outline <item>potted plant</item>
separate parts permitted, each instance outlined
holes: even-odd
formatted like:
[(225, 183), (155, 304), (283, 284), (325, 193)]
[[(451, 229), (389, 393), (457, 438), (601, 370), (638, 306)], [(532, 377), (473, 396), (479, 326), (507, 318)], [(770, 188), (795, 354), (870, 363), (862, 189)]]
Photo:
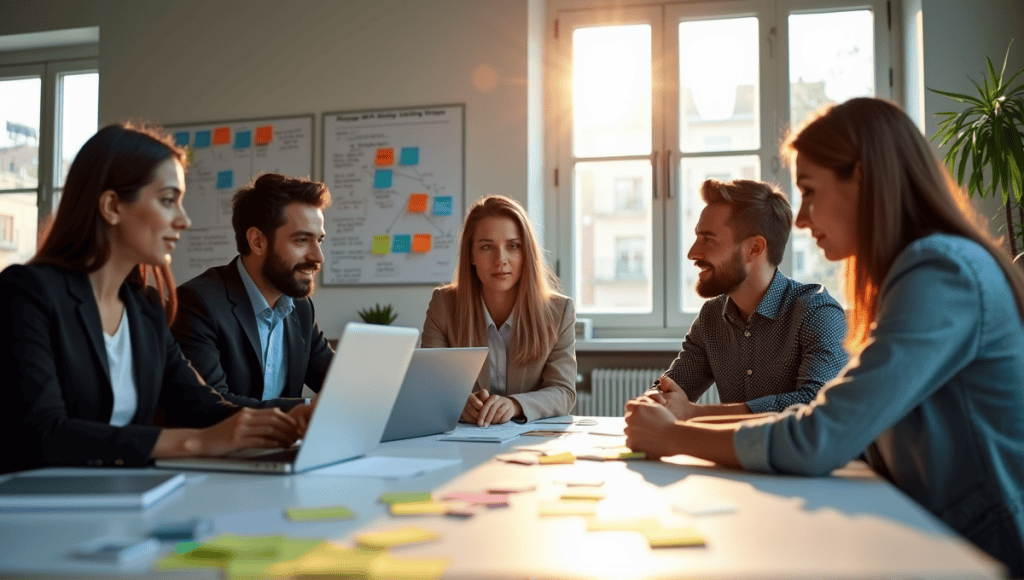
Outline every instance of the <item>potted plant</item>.
[[(1019, 70), (1007, 79), (1004, 74), (1010, 51), (1008, 47), (1002, 68), (997, 74), (990, 59), (986, 57), (988, 69), (982, 85), (970, 80), (977, 90), (977, 96), (929, 89), (933, 92), (946, 96), (959, 103), (967, 104), (967, 108), (960, 112), (940, 112), (935, 115), (943, 118), (938, 132), (932, 140), (940, 140), (939, 147), (950, 146), (943, 159), (960, 186), (964, 186), (971, 197), (977, 192), (981, 197), (1001, 191), (1010, 252), (1012, 257), (1024, 250), (1024, 207), (1021, 202), (1024, 191), (1024, 83), (1010, 86), (1024, 71)], [(990, 173), (990, 180), (986, 187), (983, 173), (987, 168)], [(1017, 216), (1012, 210), (1014, 204), (1017, 208)]]
[(365, 323), (372, 324), (389, 325), (398, 317), (397, 313), (392, 313), (392, 306), (389, 304), (382, 308), (378, 302), (373, 309), (368, 308), (357, 311), (359, 315)]

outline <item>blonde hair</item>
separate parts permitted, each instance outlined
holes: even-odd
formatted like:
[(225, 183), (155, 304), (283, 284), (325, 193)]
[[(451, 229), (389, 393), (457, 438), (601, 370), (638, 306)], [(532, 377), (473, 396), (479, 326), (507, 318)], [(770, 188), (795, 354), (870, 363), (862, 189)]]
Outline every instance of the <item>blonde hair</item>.
[(853, 352), (859, 352), (867, 342), (872, 325), (877, 318), (880, 286), (898, 254), (909, 244), (920, 237), (940, 232), (963, 236), (985, 247), (1003, 271), (1014, 294), (1020, 315), (1024, 318), (1024, 275), (1012, 262), (1009, 256), (989, 234), (975, 211), (912, 121), (893, 103), (875, 98), (855, 98), (842, 104), (820, 108), (786, 139), (781, 151), (793, 167), (798, 153), (817, 165), (830, 169), (843, 181), (852, 178), (858, 166), (862, 174), (855, 223), (857, 237), (855, 254), (846, 263), (846, 293), (853, 312), (846, 346)]
[(488, 196), (478, 200), (469, 208), (462, 230), (458, 260), (453, 281), (445, 287), (455, 289), (456, 319), (463, 322), (453, 332), (453, 346), (468, 346), (485, 341), (485, 319), (482, 303), (482, 285), (471, 262), (473, 240), (477, 226), (482, 219), (489, 217), (508, 218), (516, 224), (520, 232), (524, 257), (520, 278), (515, 288), (516, 294), (512, 335), (515, 352), (510, 354), (510, 361), (517, 366), (523, 366), (547, 356), (556, 338), (557, 328), (548, 304), (560, 285), (552, 270), (544, 259), (537, 237), (523, 207), (512, 199), (501, 196)]
[(718, 203), (731, 206), (728, 223), (733, 231), (734, 242), (739, 242), (755, 235), (763, 236), (767, 242), (768, 260), (771, 265), (777, 266), (781, 263), (785, 249), (793, 224), (792, 210), (788, 198), (776, 187), (764, 182), (740, 179), (727, 182), (723, 182), (713, 179), (707, 179), (701, 186), (701, 197), (707, 205)]

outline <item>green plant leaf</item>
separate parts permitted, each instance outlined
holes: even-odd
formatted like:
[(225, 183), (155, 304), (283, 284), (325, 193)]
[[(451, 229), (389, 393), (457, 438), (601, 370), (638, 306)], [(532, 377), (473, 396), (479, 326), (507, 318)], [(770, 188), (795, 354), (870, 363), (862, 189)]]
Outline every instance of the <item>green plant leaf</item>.
[(963, 94), (948, 92), (938, 90), (929, 88), (928, 90), (950, 98), (957, 102), (964, 103), (973, 103), (980, 106), (984, 106), (984, 102), (972, 96)]

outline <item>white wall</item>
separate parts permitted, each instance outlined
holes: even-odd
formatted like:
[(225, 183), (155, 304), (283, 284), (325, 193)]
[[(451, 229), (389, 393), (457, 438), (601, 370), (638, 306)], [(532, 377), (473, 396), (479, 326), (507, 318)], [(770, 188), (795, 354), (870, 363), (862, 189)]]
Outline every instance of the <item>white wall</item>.
[[(132, 117), (170, 123), (315, 113), (314, 178), (321, 178), (321, 160), (317, 158), (322, 142), (320, 113), (337, 110), (466, 102), (466, 203), (488, 193), (504, 193), (527, 205), (527, 148), (528, 0), (435, 1), (431, 0), (217, 0), (138, 1), (4, 0), (0, 13), (0, 35), (89, 26), (100, 26), (100, 125)], [(320, 324), (328, 336), (336, 337), (345, 321), (358, 320), (358, 309), (379, 302), (393, 304), (400, 315), (395, 324), (421, 327), (432, 286), (373, 286), (369, 287), (318, 288), (314, 298)]]
[[(1013, 40), (1006, 71), (1012, 74), (1024, 66), (1024, 2), (1020, 0), (988, 0), (976, 2), (967, 2), (944, 0), (914, 0), (922, 7), (923, 25), (923, 87), (968, 94), (976, 92), (968, 78), (981, 82), (986, 70), (985, 56), (989, 57), (998, 71), (1009, 44)], [(949, 98), (924, 90), (924, 118), (926, 125), (926, 133), (929, 137), (937, 133), (938, 123), (935, 113), (942, 111), (961, 110), (960, 106)], [(999, 211), (1002, 205), (1001, 195), (977, 200), (978, 208), (983, 215), (991, 219), (990, 230), (995, 234), (999, 225), (1005, 225), (1005, 219)], [(1015, 83), (1024, 82), (1024, 77), (1019, 77)]]

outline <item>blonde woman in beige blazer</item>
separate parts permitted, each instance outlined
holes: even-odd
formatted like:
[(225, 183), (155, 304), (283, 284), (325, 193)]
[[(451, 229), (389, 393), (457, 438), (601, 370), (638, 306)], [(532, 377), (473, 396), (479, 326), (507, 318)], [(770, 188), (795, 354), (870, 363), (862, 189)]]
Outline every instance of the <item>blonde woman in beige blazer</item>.
[(461, 420), (483, 426), (515, 420), (526, 421), (569, 414), (575, 403), (575, 381), (577, 370), (575, 351), (575, 310), (571, 299), (556, 292), (559, 284), (543, 257), (535, 234), (523, 208), (514, 200), (500, 196), (489, 196), (479, 200), (470, 208), (462, 232), (458, 262), (453, 282), (435, 290), (429, 305), (422, 335), (422, 348), (484, 346), (491, 350), (462, 414)]

